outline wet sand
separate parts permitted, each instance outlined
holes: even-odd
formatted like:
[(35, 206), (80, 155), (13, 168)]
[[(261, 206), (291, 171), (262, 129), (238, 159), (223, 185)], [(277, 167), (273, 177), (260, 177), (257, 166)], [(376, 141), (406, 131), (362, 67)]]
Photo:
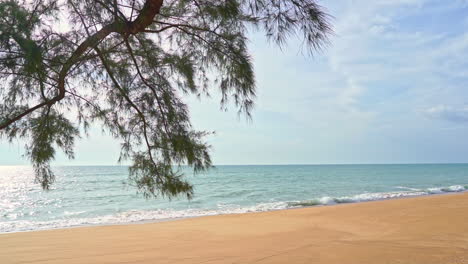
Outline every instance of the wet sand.
[(245, 214), (212, 216), (156, 223), (86, 227), (5, 234), (0, 234), (0, 263), (197, 263), (261, 263), (388, 264), (468, 264), (468, 193), (463, 193), (340, 205)]

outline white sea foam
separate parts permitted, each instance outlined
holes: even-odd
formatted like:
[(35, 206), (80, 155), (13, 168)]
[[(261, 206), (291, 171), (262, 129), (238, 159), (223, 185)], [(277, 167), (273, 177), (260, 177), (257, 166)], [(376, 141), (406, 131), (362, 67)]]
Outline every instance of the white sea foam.
[(397, 188), (410, 190), (411, 191), (392, 192), (372, 193), (365, 193), (352, 196), (335, 197), (331, 197), (327, 196), (310, 200), (302, 201), (296, 201), (288, 203), (292, 207), (310, 206), (321, 205), (330, 205), (342, 203), (350, 203), (381, 200), (400, 198), (419, 196), (425, 195), (467, 191), (468, 189), (468, 185), (454, 185), (447, 187), (442, 187), (423, 189), (419, 189), (407, 187), (398, 186)]
[[(116, 214), (87, 218), (69, 218), (57, 220), (45, 221), (30, 221), (26, 220), (14, 221), (0, 222), (0, 233), (5, 232), (14, 232), (62, 228), (91, 225), (108, 225), (130, 223), (134, 222), (153, 221), (206, 216), (225, 214), (236, 214), (254, 212), (259, 212), (284, 209), (288, 209), (288, 203), (284, 202), (272, 202), (270, 203), (261, 203), (253, 206), (241, 207), (230, 206), (229, 208), (208, 210), (210, 209), (197, 209), (175, 210), (164, 210), (160, 209), (156, 210), (132, 210)], [(68, 213), (67, 215), (72, 215)]]
[(66, 217), (61, 219), (46, 221), (15, 220), (11, 221), (0, 222), (0, 233), (62, 228), (90, 225), (103, 225), (122, 224), (136, 222), (165, 220), (194, 217), (224, 214), (236, 214), (254, 212), (259, 212), (307, 206), (328, 205), (389, 199), (443, 193), (468, 191), (468, 185), (452, 185), (454, 186), (423, 189), (416, 189), (408, 191), (375, 193), (365, 193), (352, 196), (334, 197), (327, 196), (304, 201), (280, 202), (261, 203), (251, 206), (243, 206), (224, 204), (218, 204), (217, 209), (205, 209), (165, 210), (161, 209), (155, 210), (133, 210), (109, 215), (85, 218), (73, 218), (69, 216), (76, 216), (85, 212), (65, 212)]

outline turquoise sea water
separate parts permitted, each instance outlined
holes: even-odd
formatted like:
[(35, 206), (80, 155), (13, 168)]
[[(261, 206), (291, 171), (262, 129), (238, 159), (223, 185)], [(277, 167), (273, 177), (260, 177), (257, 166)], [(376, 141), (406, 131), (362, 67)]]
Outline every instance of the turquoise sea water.
[(32, 169), (28, 167), (0, 167), (0, 233), (99, 224), (113, 224), (221, 214), (253, 212), (300, 207), (305, 206), (355, 202), (453, 192), (468, 191), (468, 164), (420, 164), (418, 165), (314, 165), (262, 166), (219, 166), (205, 174), (193, 175), (188, 173), (187, 178), (195, 185), (195, 198), (189, 201), (182, 197), (171, 201), (160, 199), (147, 200), (137, 194), (135, 189), (124, 184), (127, 178), (127, 168), (122, 166), (74, 167), (55, 167), (57, 180), (50, 191), (43, 191), (34, 181)]

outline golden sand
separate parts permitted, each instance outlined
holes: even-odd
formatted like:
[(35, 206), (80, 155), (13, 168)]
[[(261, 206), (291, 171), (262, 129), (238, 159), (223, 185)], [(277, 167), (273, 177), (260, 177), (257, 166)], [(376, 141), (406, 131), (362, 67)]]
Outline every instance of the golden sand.
[(457, 264), (468, 263), (468, 193), (452, 195), (444, 195), (330, 206), (235, 215), (227, 215), (204, 217), (165, 222), (114, 226), (101, 226), (6, 234), (0, 235), (0, 263), (173, 263), (281, 263), (392, 264)]

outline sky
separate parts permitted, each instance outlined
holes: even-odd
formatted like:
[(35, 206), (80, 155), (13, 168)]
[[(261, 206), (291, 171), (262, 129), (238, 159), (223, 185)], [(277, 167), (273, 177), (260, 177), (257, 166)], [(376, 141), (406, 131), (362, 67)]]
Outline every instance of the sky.
[[(250, 33), (250, 51), (253, 57), (257, 82), (257, 98), (252, 120), (248, 121), (238, 116), (233, 106), (226, 112), (219, 110), (219, 98), (186, 98), (191, 110), (192, 122), (197, 129), (217, 132), (206, 140), (212, 145), (212, 158), (215, 164), (338, 164), (361, 163), (449, 163), (468, 162), (468, 93), (468, 31), (468, 0), (356, 0), (326, 1), (318, 1), (334, 17), (332, 21), (335, 33), (328, 48), (312, 56), (302, 53), (298, 40), (293, 40), (282, 50), (265, 40), (261, 31)], [(76, 141), (76, 159), (70, 161), (59, 153), (53, 165), (117, 165), (119, 142), (101, 132), (96, 124), (89, 137)], [(24, 142), (7, 143), (3, 140), (0, 144), (0, 165), (29, 164), (23, 156)]]

